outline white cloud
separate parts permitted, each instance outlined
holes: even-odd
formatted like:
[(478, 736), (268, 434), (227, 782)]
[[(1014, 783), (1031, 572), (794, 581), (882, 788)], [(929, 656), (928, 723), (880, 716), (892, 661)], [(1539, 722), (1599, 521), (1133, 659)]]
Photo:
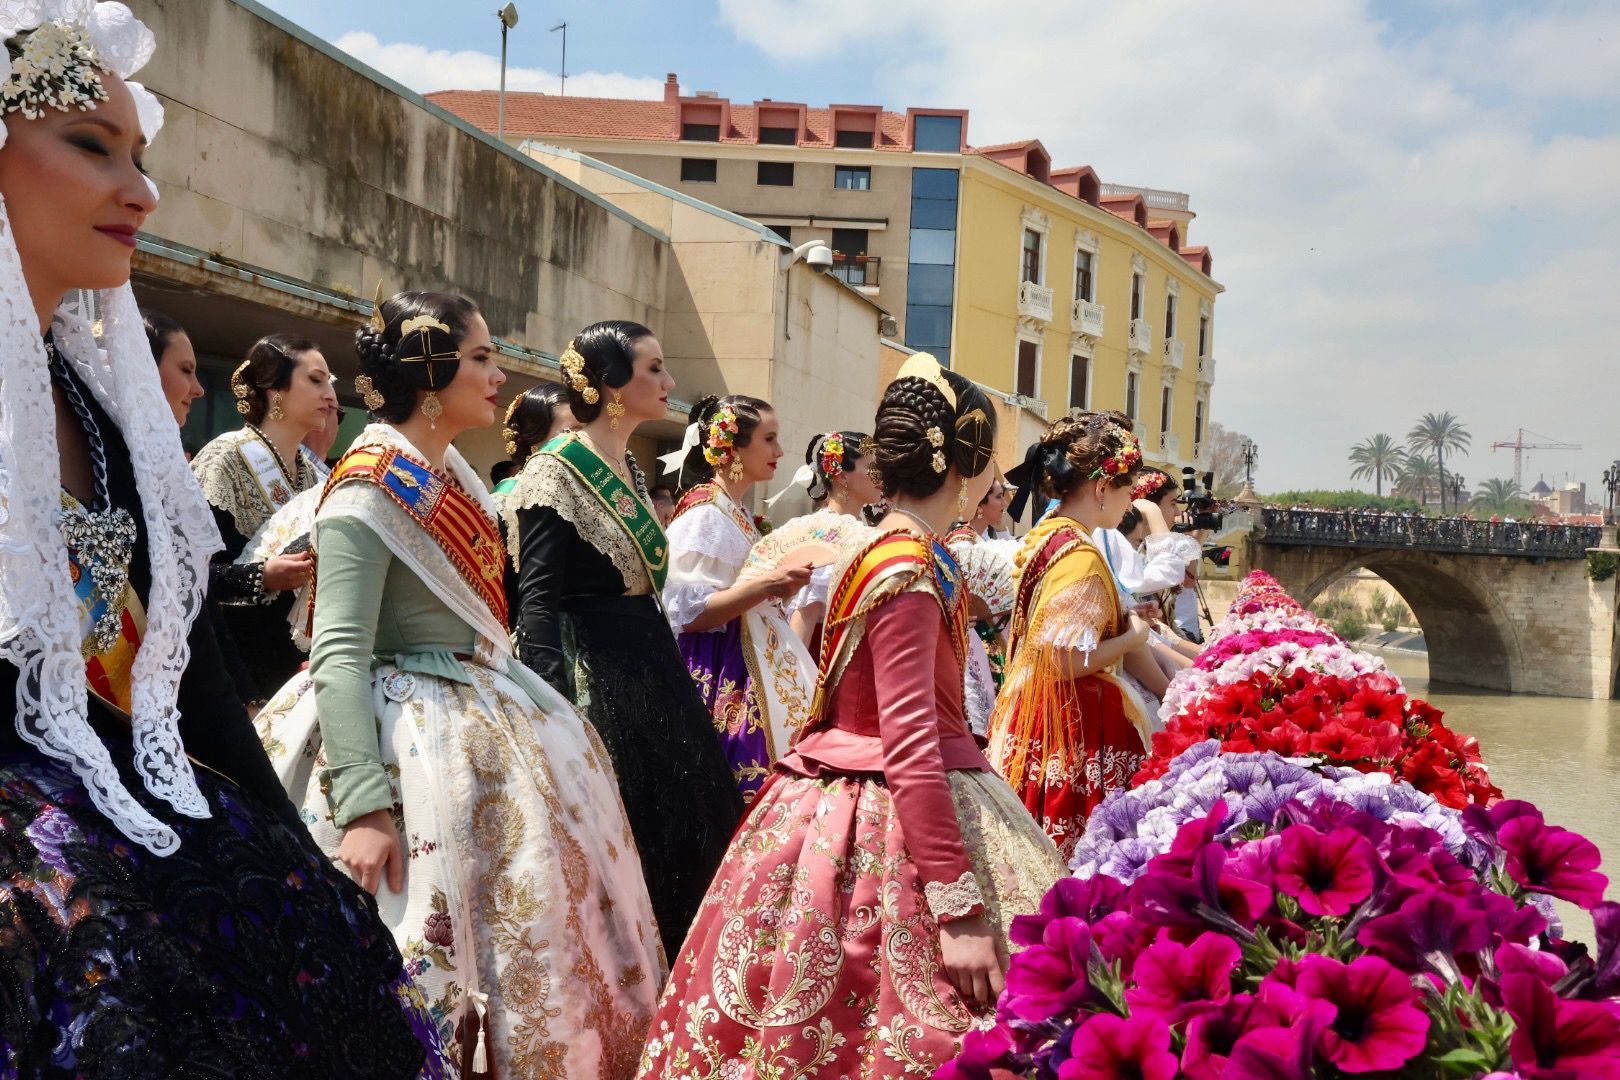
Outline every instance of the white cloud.
[(1551, 476), (1572, 468), (1591, 485), (1620, 447), (1613, 419), (1620, 357), (1620, 117), (1582, 127), (1562, 122), (1566, 110), (1601, 105), (1620, 88), (1620, 13), (1598, 0), (1516, 12), (1489, 23), (1470, 5), (1428, 9), (1422, 32), (1382, 24), (1361, 0), (1282, 5), (1268, 0), (1093, 0), (1006, 0), (992, 9), (978, 0), (719, 0), (723, 20), (739, 36), (785, 64), (876, 63), (889, 105), (967, 106), (974, 144), (1038, 136), (1059, 165), (1090, 163), (1104, 180), (1189, 191), (1198, 214), (1190, 240), (1213, 247), (1216, 277), (1230, 290), (1217, 303), (1215, 417), (1262, 443), (1264, 487), (1346, 486), (1348, 445), (1379, 430), (1400, 436), (1424, 411), (1456, 411), (1473, 430), (1476, 451), (1462, 466), (1470, 480), (1510, 474), (1512, 462), (1483, 448), (1523, 426), (1586, 445), (1587, 452), (1535, 460)]
[[(498, 89), (500, 65), (498, 56), (472, 50), (451, 51), (402, 42), (383, 42), (370, 32), (350, 32), (337, 39), (335, 46), (415, 91), (425, 93), (448, 89)], [(663, 80), (614, 73), (592, 72), (569, 73), (567, 91), (570, 96), (656, 99), (663, 95)], [(557, 72), (534, 68), (507, 66), (507, 88), (513, 90), (557, 93), (560, 81)]]

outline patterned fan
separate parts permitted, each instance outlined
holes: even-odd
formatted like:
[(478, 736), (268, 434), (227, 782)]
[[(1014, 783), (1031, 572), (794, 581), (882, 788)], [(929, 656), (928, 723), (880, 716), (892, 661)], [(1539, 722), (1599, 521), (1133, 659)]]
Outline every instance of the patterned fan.
[(824, 510), (794, 519), (777, 528), (754, 545), (739, 576), (740, 581), (763, 575), (776, 568), (796, 565), (814, 568), (833, 564), (855, 544), (876, 534), (873, 529), (854, 518)]
[(970, 594), (984, 602), (993, 617), (999, 617), (1011, 611), (1014, 600), (1014, 557), (1020, 546), (1019, 540), (1009, 538), (975, 541), (958, 541), (950, 546), (962, 570), (965, 584)]
[(308, 548), (323, 487), (317, 486), (297, 495), (267, 520), (247, 543), (235, 561), (238, 564), (262, 563), (275, 555), (286, 553), (300, 540), (305, 541), (294, 550)]

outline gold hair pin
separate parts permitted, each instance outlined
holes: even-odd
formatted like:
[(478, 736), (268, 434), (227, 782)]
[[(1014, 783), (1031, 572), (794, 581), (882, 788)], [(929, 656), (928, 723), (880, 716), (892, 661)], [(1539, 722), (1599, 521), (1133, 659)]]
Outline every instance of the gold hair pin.
[(944, 369), (931, 354), (919, 352), (910, 357), (897, 373), (896, 379), (912, 377), (921, 379), (936, 387), (954, 410), (958, 403), (956, 394), (944, 376)]

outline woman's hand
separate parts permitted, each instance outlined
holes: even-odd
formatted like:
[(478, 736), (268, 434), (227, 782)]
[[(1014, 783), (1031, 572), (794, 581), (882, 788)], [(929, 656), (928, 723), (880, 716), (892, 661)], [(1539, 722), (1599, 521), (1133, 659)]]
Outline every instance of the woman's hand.
[(1129, 643), (1129, 648), (1134, 648), (1143, 645), (1149, 640), (1151, 628), (1149, 624), (1136, 614), (1131, 614), (1129, 618), (1129, 625), (1124, 635)]
[(781, 600), (786, 600), (794, 596), (808, 584), (811, 576), (811, 569), (807, 566), (776, 567), (759, 579), (763, 597)]
[(941, 953), (946, 975), (964, 998), (986, 1010), (993, 1008), (1004, 986), (1003, 967), (997, 948), (996, 939), (983, 914), (943, 923), (940, 930)]
[(377, 810), (360, 816), (346, 825), (337, 856), (364, 889), (375, 895), (385, 874), (390, 892), (400, 893), (404, 886), (404, 860), (397, 829), (389, 810)]
[(272, 556), (264, 563), (263, 580), (265, 590), (270, 592), (289, 591), (301, 588), (309, 582), (314, 569), (313, 553), (307, 550), (291, 555), (283, 554)]
[(1164, 513), (1160, 505), (1147, 499), (1138, 499), (1133, 501), (1133, 506), (1137, 509), (1148, 526), (1149, 535), (1157, 535), (1166, 534), (1171, 532)]

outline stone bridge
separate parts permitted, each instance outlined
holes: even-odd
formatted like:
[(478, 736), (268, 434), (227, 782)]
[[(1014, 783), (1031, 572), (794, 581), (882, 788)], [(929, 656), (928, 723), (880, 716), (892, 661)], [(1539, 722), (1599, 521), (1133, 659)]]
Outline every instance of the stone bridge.
[(1375, 513), (1267, 509), (1259, 512), (1249, 552), (1251, 566), (1269, 571), (1303, 604), (1310, 606), (1323, 590), (1352, 571), (1364, 568), (1384, 578), (1406, 601), (1425, 632), (1432, 680), (1512, 692), (1596, 698), (1617, 697), (1617, 579), (1596, 583), (1588, 579), (1587, 550), (1614, 546), (1612, 533), (1595, 527), (1482, 522)]

